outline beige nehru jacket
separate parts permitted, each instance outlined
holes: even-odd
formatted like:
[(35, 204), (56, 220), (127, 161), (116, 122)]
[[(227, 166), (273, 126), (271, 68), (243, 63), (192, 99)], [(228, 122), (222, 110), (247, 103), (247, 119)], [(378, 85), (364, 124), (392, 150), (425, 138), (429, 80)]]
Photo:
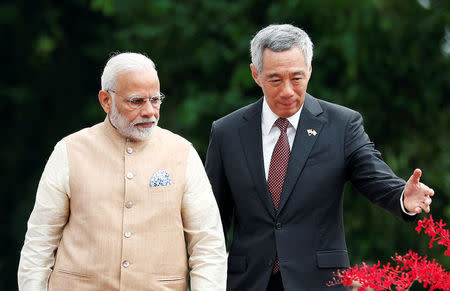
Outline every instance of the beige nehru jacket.
[[(218, 209), (200, 159), (190, 143), (169, 131), (157, 127), (149, 140), (134, 142), (126, 139), (117, 132), (106, 118), (104, 122), (70, 135), (57, 144), (46, 166), (38, 188), (35, 206), (28, 222), (28, 228), (20, 260), (18, 277), (20, 290), (113, 290), (186, 290), (188, 265), (191, 269), (191, 290), (225, 290), (226, 278), (226, 257), (223, 234)], [(186, 240), (190, 256), (187, 260)]]

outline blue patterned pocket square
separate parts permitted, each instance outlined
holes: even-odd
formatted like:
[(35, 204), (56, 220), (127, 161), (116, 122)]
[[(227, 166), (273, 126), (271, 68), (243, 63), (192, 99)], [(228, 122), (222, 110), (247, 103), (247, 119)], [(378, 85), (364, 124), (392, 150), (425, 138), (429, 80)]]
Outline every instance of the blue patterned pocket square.
[(171, 185), (172, 185), (172, 180), (171, 182), (170, 176), (168, 172), (164, 170), (157, 170), (153, 175), (150, 182), (150, 187), (166, 186)]

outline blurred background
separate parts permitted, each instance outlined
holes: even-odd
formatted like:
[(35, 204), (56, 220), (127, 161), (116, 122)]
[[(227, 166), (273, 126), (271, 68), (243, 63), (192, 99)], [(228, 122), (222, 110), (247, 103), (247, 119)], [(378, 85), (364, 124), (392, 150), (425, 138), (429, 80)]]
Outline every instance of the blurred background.
[[(211, 0), (176, 1), (172, 0), (102, 0), (32, 1), (2, 1), (0, 8), (1, 54), (3, 58), (0, 73), (0, 107), (3, 137), (0, 146), (1, 171), (0, 220), (3, 230), (0, 234), (0, 290), (17, 290), (16, 272), (28, 218), (33, 206), (39, 178), (55, 143), (68, 134), (103, 121), (104, 115), (97, 98), (102, 70), (111, 53), (130, 51), (145, 53), (155, 61), (161, 82), (161, 89), (168, 97), (162, 107), (160, 125), (189, 139), (204, 160), (212, 121), (261, 97), (261, 91), (253, 81), (250, 72), (249, 41), (258, 30), (271, 23), (290, 23), (302, 28), (309, 34), (314, 44), (313, 72), (308, 91), (313, 96), (358, 110), (364, 117), (366, 130), (387, 162), (399, 176), (408, 179), (415, 167), (423, 169), (422, 181), (435, 189), (431, 213), (435, 218), (450, 222), (450, 1), (446, 0), (243, 0), (239, 1)], [(409, 249), (436, 259), (448, 269), (450, 260), (443, 256), (443, 247), (428, 248), (428, 238), (413, 231), (415, 224), (407, 224), (372, 205), (349, 184), (345, 194), (345, 221), (348, 246), (352, 265), (365, 261), (386, 263), (394, 253), (405, 254)]]

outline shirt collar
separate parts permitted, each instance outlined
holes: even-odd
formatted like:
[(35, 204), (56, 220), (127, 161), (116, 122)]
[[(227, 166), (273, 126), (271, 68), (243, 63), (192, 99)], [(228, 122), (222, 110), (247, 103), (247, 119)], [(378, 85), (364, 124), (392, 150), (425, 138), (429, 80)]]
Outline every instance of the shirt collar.
[[(279, 117), (271, 110), (268, 104), (265, 96), (264, 96), (261, 119), (262, 125), (262, 134), (264, 135), (268, 135), (275, 122)], [(303, 106), (303, 104), (298, 111), (293, 115), (287, 118), (291, 126), (293, 126), (296, 131), (297, 129), (298, 123)]]

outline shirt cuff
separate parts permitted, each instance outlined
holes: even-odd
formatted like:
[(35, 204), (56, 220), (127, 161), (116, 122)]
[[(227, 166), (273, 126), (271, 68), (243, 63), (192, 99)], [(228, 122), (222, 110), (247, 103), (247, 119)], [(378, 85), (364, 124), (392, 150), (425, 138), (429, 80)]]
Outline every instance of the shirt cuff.
[(404, 190), (403, 191), (400, 198), (400, 203), (402, 211), (406, 214), (410, 216), (412, 216), (416, 215), (416, 213), (410, 212), (405, 209), (403, 202)]

